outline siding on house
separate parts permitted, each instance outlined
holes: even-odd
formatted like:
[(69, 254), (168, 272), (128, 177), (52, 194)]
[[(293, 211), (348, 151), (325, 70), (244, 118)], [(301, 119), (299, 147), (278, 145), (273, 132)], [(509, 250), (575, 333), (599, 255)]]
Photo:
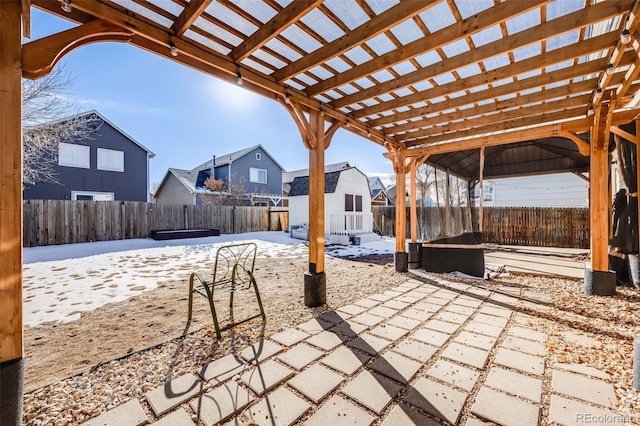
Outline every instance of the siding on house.
[(166, 179), (163, 184), (163, 190), (165, 195), (163, 197), (163, 203), (170, 204), (177, 204), (194, 205), (194, 195), (172, 174), (168, 174), (165, 179)]
[[(90, 147), (90, 159), (89, 168), (84, 168), (60, 166), (56, 163), (54, 167), (54, 172), (59, 183), (42, 182), (31, 185), (26, 184), (23, 193), (24, 199), (72, 199), (72, 191), (114, 193), (114, 200), (131, 201), (148, 201), (149, 188), (148, 181), (148, 158), (153, 155), (105, 120), (100, 128), (91, 135), (91, 139), (77, 144)], [(120, 151), (124, 153), (124, 172), (101, 170), (97, 169), (97, 154), (98, 148)]]

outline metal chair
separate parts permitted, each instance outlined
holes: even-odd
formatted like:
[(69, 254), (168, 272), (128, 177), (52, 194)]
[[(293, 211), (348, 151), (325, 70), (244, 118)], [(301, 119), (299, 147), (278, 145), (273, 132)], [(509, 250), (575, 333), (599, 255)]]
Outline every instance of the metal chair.
[[(257, 245), (253, 243), (240, 243), (221, 247), (217, 250), (213, 272), (212, 280), (208, 281), (196, 272), (191, 273), (189, 281), (189, 303), (188, 320), (191, 321), (192, 315), (193, 294), (197, 293), (207, 298), (209, 302), (217, 338), (221, 338), (221, 331), (261, 316), (264, 322), (266, 319), (262, 303), (253, 271), (257, 252)], [(254, 288), (259, 307), (260, 313), (238, 322), (233, 321), (233, 307), (234, 292), (240, 290), (248, 290), (252, 287)], [(230, 293), (229, 305), (231, 314), (231, 322), (221, 330), (217, 317), (213, 296), (221, 291), (225, 291)]]

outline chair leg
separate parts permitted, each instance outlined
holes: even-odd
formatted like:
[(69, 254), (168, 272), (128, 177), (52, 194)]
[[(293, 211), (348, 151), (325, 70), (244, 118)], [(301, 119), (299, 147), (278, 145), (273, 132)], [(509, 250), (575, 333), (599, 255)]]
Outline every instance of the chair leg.
[(222, 339), (221, 338), (221, 332), (220, 327), (218, 321), (213, 299), (214, 297), (214, 285), (212, 284), (210, 289), (206, 284), (205, 287), (207, 294), (214, 324), (215, 329), (218, 340)]
[(194, 283), (195, 273), (191, 273), (189, 281), (189, 295), (188, 316), (188, 321), (192, 320), (192, 307), (193, 299)]
[(266, 318), (258, 288), (255, 279), (252, 274), (250, 281), (253, 285), (256, 295), (256, 296), (259, 306), (260, 311), (263, 321), (266, 321)]

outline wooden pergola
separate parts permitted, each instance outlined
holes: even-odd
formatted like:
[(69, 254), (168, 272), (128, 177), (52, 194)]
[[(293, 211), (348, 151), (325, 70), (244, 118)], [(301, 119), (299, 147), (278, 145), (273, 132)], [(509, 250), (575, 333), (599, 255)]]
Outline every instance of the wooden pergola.
[[(612, 132), (635, 143), (636, 136), (618, 128), (640, 115), (635, 96), (640, 86), (640, 39), (637, 35), (640, 0), (400, 0), (393, 1), (349, 0), (1, 0), (0, 11), (0, 363), (22, 359), (21, 77), (34, 79), (46, 75), (67, 52), (92, 42), (109, 41), (128, 43), (278, 101), (291, 114), (308, 149), (310, 173), (309, 269), (305, 275), (305, 303), (311, 306), (325, 302), (324, 255), (324, 153), (337, 129), (344, 128), (385, 147), (396, 174), (397, 194), (405, 194), (406, 176), (420, 164), (448, 153), (478, 149), (482, 158), (485, 148), (555, 138), (570, 140), (582, 156), (589, 156), (592, 271), (608, 273), (609, 185), (609, 137)], [(74, 28), (30, 42), (30, 10), (34, 7), (78, 24)], [(406, 270), (405, 197), (397, 197), (396, 270)]]

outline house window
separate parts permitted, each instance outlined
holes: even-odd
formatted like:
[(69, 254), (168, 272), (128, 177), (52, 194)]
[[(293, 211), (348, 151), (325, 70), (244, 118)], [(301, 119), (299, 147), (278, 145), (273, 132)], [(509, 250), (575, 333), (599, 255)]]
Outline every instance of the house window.
[(90, 146), (64, 143), (59, 143), (59, 153), (58, 164), (61, 166), (84, 168), (90, 168)]
[(97, 153), (97, 169), (102, 170), (124, 172), (124, 152), (120, 151), (98, 148)]
[(114, 201), (114, 193), (99, 192), (77, 191), (71, 191), (71, 200), (85, 200), (106, 201)]
[(256, 153), (256, 160), (260, 161), (261, 159), (261, 153)]
[(345, 194), (345, 211), (348, 212), (354, 211), (358, 212), (362, 212), (362, 195)]
[(267, 170), (254, 168), (250, 168), (250, 182), (253, 183), (259, 183), (266, 184), (267, 182)]

